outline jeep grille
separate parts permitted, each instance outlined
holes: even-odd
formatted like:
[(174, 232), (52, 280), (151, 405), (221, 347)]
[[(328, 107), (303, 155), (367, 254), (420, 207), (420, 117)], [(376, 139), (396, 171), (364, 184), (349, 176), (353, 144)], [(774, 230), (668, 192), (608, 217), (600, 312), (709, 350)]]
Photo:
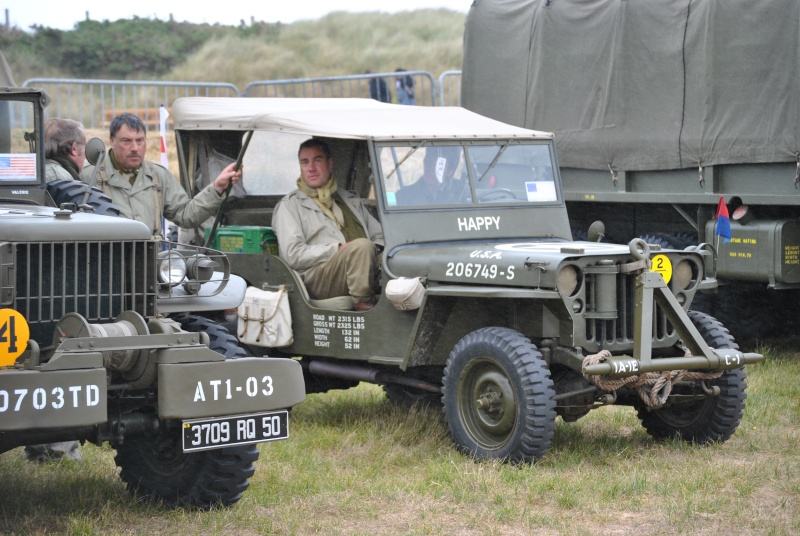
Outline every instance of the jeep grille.
[[(634, 343), (634, 307), (636, 295), (636, 273), (623, 274), (619, 273), (614, 276), (616, 283), (616, 310), (614, 314), (609, 311), (603, 311), (604, 307), (598, 305), (602, 291), (599, 287), (605, 282), (598, 283), (598, 279), (609, 276), (591, 273), (586, 273), (586, 297), (587, 301), (586, 330), (586, 341), (597, 343), (601, 347), (612, 349), (617, 345), (624, 347), (628, 347)], [(653, 342), (672, 340), (677, 334), (661, 308), (654, 302), (653, 329)]]
[[(30, 326), (32, 338), (42, 345), (50, 345), (56, 323), (65, 313), (76, 312), (91, 322), (110, 321), (126, 310), (133, 310), (146, 317), (153, 316), (156, 311), (155, 243), (148, 241), (128, 242), (58, 242), (6, 244), (2, 249), (3, 306), (14, 308), (25, 316)], [(15, 259), (10, 274), (7, 267), (9, 258)], [(13, 293), (8, 292), (8, 284), (13, 285)], [(11, 257), (5, 257), (7, 252), (11, 252)]]

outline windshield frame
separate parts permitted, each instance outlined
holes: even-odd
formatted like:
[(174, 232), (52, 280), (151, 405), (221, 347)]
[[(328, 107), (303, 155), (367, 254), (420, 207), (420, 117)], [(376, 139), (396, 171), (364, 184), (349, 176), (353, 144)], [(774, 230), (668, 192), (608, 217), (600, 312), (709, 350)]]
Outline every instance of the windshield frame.
[[(37, 92), (14, 92), (0, 96), (0, 139), (0, 156), (8, 159), (11, 167), (10, 160), (15, 157), (33, 157), (34, 163), (33, 173), (28, 177), (24, 175), (4, 177), (0, 178), (0, 187), (38, 186), (44, 184), (45, 168), (44, 149), (41, 145), (43, 128), (43, 116), (40, 104), (41, 94)], [(25, 151), (15, 150), (20, 148), (21, 144), (32, 150)]]

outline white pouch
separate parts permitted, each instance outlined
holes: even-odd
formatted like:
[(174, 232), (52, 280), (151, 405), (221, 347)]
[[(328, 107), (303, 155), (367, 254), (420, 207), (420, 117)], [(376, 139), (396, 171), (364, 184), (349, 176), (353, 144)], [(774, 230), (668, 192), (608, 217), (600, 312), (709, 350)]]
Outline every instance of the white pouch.
[(424, 293), (424, 287), (421, 282), (420, 278), (408, 278), (400, 277), (389, 281), (386, 286), (385, 292), (387, 297), (396, 309), (402, 311), (415, 310), (420, 307)]
[(264, 291), (252, 286), (248, 287), (244, 300), (238, 309), (238, 338), (243, 343), (263, 347), (279, 348), (291, 345), (293, 341), (292, 323), (287, 291), (282, 284), (277, 291)]

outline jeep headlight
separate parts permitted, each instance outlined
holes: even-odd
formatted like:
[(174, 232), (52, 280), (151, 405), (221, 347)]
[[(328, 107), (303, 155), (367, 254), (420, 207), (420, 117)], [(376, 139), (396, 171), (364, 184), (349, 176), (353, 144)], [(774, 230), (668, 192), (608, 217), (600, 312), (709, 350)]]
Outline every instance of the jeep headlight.
[(177, 252), (171, 251), (172, 252), (164, 251), (159, 254), (158, 261), (158, 278), (160, 283), (165, 285), (174, 286), (180, 284), (186, 278), (186, 264), (182, 255)]
[(187, 277), (192, 280), (196, 280), (202, 282), (210, 281), (214, 273), (214, 269), (218, 267), (219, 263), (204, 255), (196, 255), (186, 259), (186, 265)]
[(557, 278), (557, 288), (563, 295), (569, 297), (573, 296), (578, 286), (578, 271), (573, 265), (566, 265), (559, 270)]
[(684, 259), (678, 262), (673, 271), (673, 278), (680, 289), (685, 290), (691, 285), (693, 277), (693, 272), (691, 263), (688, 260)]
[(189, 294), (197, 294), (205, 283), (211, 281), (214, 273), (214, 269), (220, 264), (204, 255), (195, 255), (186, 260), (187, 281), (183, 285), (184, 290)]

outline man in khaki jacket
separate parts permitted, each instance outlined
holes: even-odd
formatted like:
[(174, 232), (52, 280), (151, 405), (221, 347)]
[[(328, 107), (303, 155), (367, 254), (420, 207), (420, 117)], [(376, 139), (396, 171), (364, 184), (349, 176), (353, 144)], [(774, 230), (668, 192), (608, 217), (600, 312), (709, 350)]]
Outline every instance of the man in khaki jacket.
[(53, 180), (80, 180), (80, 173), (84, 165), (86, 138), (81, 123), (70, 119), (52, 118), (45, 124), (44, 133), (44, 145), (46, 161), (45, 166), (47, 183)]
[[(109, 196), (125, 217), (143, 222), (149, 226), (154, 237), (163, 237), (162, 221), (164, 217), (182, 227), (191, 227), (199, 225), (214, 214), (224, 199), (222, 195), (230, 183), (236, 184), (242, 176), (241, 170), (233, 171), (235, 163), (229, 164), (210, 185), (203, 189), (193, 198), (189, 197), (171, 173), (162, 166), (144, 160), (146, 149), (146, 129), (141, 119), (132, 114), (124, 113), (112, 119), (110, 126), (110, 148), (107, 156), (100, 165), (96, 186)], [(86, 182), (90, 182), (95, 167), (90, 165), (85, 167), (81, 173), (81, 178)]]
[(298, 155), (301, 174), (297, 181), (298, 188), (285, 196), (274, 209), (272, 224), (278, 239), (280, 256), (301, 275), (310, 296), (315, 299), (324, 299), (344, 295), (351, 295), (356, 311), (370, 310), (375, 303), (377, 265), (376, 244), (383, 245), (383, 233), (379, 222), (371, 216), (360, 198), (352, 193), (338, 188), (332, 175), (333, 159), (328, 145), (323, 140), (311, 139), (301, 143)]

